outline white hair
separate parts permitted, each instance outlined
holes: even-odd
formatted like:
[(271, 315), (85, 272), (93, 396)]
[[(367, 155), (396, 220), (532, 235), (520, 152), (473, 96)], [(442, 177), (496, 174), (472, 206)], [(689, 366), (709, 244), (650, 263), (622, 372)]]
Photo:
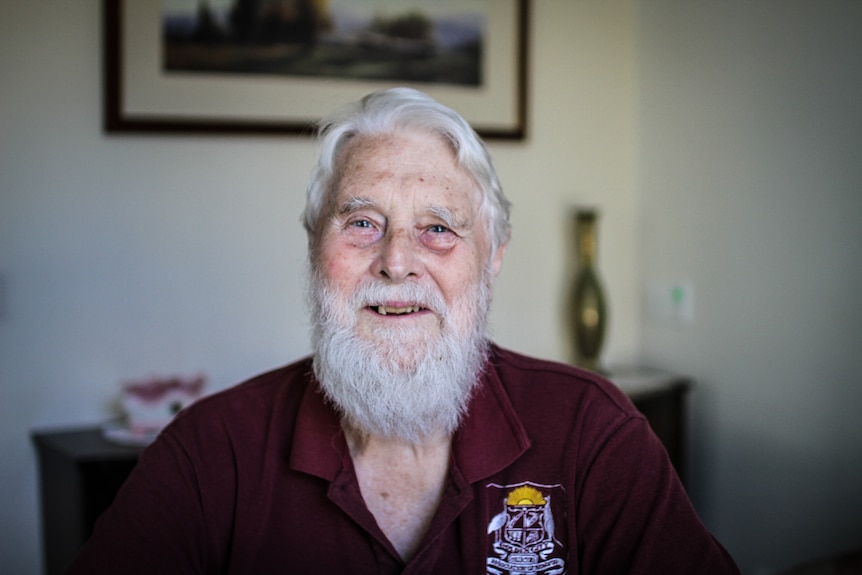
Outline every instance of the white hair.
[(310, 254), (313, 259), (320, 225), (330, 197), (335, 191), (333, 187), (338, 169), (337, 165), (339, 153), (347, 141), (354, 137), (390, 134), (406, 130), (416, 129), (439, 135), (451, 144), (458, 163), (474, 180), (482, 195), (480, 211), (490, 237), (490, 258), (508, 241), (510, 234), (510, 203), (504, 195), (489, 153), (483, 142), (462, 116), (423, 93), (414, 89), (402, 87), (373, 92), (362, 99), (322, 120), (318, 130), (320, 153), (307, 188), (307, 201), (302, 220), (309, 237)]

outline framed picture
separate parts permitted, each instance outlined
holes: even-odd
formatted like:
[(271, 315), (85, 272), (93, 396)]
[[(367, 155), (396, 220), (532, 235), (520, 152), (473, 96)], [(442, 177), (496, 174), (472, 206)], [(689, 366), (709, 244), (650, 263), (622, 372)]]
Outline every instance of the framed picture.
[(402, 85), (414, 86), (461, 113), (484, 138), (523, 139), (526, 134), (528, 0), (270, 0), (167, 0), (157, 1), (103, 0), (104, 32), (104, 121), (107, 132), (259, 134), (311, 134), (315, 123), (332, 110), (380, 88)]

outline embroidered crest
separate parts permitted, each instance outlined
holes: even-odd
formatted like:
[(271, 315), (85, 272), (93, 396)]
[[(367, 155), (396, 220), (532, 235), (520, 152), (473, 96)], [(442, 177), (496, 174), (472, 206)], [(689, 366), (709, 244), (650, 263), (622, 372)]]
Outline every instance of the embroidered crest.
[(556, 527), (551, 501), (553, 491), (562, 491), (562, 485), (542, 485), (529, 482), (504, 486), (489, 483), (488, 488), (499, 489), (501, 496), (500, 511), (490, 519), (487, 530), (490, 546), (486, 573), (496, 575), (563, 575), (566, 571), (565, 550), (559, 540), (555, 537)]

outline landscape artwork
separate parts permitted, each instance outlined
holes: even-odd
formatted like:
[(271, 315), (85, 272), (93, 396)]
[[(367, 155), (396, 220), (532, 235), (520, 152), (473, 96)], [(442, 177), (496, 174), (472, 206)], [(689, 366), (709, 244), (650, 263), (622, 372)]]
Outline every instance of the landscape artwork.
[(486, 45), (488, 1), (482, 0), (163, 0), (161, 19), (162, 68), (166, 74), (214, 74), (332, 78), (351, 80), (438, 84), (466, 87), (481, 87), (483, 83), (483, 51)]

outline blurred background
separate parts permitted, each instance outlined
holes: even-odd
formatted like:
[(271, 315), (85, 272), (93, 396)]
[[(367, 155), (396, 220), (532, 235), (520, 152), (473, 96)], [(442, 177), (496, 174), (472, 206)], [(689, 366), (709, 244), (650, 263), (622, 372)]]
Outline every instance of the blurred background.
[[(704, 521), (734, 555), (746, 575), (764, 575), (815, 558), (862, 546), (862, 305), (862, 232), (862, 3), (855, 0), (535, 0), (530, 9), (528, 136), (524, 141), (494, 141), (490, 144), (505, 190), (514, 204), (514, 234), (498, 284), (492, 316), (494, 338), (521, 352), (568, 361), (573, 356), (564, 309), (574, 250), (569, 231), (570, 208), (585, 204), (599, 209), (599, 268), (606, 287), (611, 316), (603, 361), (615, 365), (647, 365), (687, 374), (697, 382), (689, 397), (689, 491)], [(112, 416), (120, 381), (157, 374), (207, 373), (211, 392), (302, 356), (309, 351), (303, 291), (306, 240), (298, 220), (316, 147), (310, 139), (295, 137), (105, 135), (102, 129), (101, 2), (97, 1), (3, 0), (0, 4), (0, 573), (21, 575), (42, 573), (37, 461), (30, 435), (34, 429), (96, 424)], [(685, 314), (666, 313), (650, 297), (679, 285), (691, 303)]]

